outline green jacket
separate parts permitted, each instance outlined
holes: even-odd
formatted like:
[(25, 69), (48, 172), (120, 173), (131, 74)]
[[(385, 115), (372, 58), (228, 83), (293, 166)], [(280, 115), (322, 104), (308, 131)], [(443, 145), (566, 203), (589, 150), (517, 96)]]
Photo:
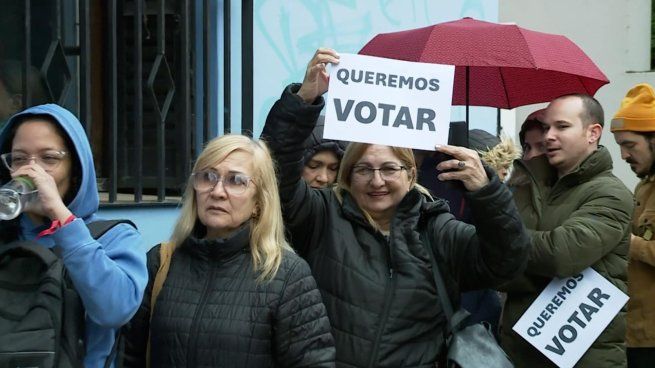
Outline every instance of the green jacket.
[[(549, 165), (544, 155), (526, 162), (516, 160), (515, 169), (509, 184), (513, 189), (515, 201), (526, 226), (530, 230), (532, 245), (527, 268), (524, 275), (501, 288), (509, 294), (504, 308), (502, 340), (503, 346), (517, 367), (555, 367), (548, 359), (511, 329), (553, 277), (571, 277), (590, 266), (623, 291), (627, 293), (627, 257), (630, 238), (630, 228), (633, 205), (632, 194), (619, 179), (612, 174), (612, 159), (607, 149), (601, 146), (593, 153), (573, 172), (558, 179), (556, 170)], [(625, 346), (625, 307), (615, 318), (578, 362), (576, 367), (626, 367)]]

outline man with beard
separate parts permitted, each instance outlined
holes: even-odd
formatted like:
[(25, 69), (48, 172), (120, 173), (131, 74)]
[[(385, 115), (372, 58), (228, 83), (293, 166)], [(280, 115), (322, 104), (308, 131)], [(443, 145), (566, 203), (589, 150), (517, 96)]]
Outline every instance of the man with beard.
[(635, 190), (636, 205), (633, 217), (628, 267), (628, 288), (629, 294), (626, 337), (628, 367), (655, 367), (655, 287), (655, 238), (653, 240), (655, 215), (655, 152), (655, 93), (649, 84), (638, 84), (629, 91), (623, 100), (620, 108), (612, 120), (611, 129), (616, 141), (621, 146), (621, 156), (641, 180)]

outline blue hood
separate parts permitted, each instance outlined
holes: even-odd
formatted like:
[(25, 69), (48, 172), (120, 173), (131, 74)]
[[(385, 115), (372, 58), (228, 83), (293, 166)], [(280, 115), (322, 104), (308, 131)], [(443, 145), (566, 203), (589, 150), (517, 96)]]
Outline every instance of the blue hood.
[(78, 190), (75, 194), (72, 200), (67, 206), (75, 216), (82, 218), (87, 222), (88, 218), (98, 210), (99, 202), (95, 171), (91, 148), (82, 125), (78, 119), (69, 111), (55, 104), (46, 104), (29, 108), (11, 117), (0, 133), (0, 147), (3, 153), (9, 151), (11, 144), (8, 140), (13, 126), (22, 116), (39, 114), (48, 115), (54, 118), (70, 138), (73, 143), (75, 152), (69, 153), (76, 156), (81, 168), (81, 181), (78, 186)]

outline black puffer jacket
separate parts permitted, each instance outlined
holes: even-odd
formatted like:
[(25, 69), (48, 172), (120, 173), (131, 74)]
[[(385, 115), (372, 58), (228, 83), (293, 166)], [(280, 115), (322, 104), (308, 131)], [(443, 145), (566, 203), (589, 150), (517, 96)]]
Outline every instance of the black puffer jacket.
[[(158, 298), (151, 326), (151, 367), (334, 367), (335, 349), (325, 308), (306, 262), (291, 252), (285, 252), (280, 268), (273, 280), (262, 284), (257, 284), (248, 245), (249, 231), (247, 225), (227, 240), (206, 241), (190, 238), (176, 250), (173, 255), (168, 276)], [(159, 245), (148, 253), (149, 282), (142, 305), (126, 330), (125, 367), (145, 367), (145, 354), (150, 314), (150, 298), (154, 276), (159, 266)]]
[(489, 287), (510, 279), (524, 268), (529, 241), (507, 188), (492, 175), (490, 184), (467, 197), (479, 228), (455, 220), (444, 201), (430, 202), (415, 189), (411, 190), (397, 207), (388, 239), (370, 225), (351, 196), (346, 193), (341, 203), (331, 189), (312, 189), (300, 179), (303, 141), (311, 132), (316, 116), (323, 106), (322, 98), (310, 106), (294, 95), (300, 85), (292, 85), (285, 90), (270, 112), (263, 132), (278, 162), (280, 173), (280, 189), (286, 223), (295, 247), (308, 260), (321, 291), (332, 325), (337, 347), (337, 366), (345, 367), (433, 367), (443, 343), (444, 318), (432, 276), (428, 251), (420, 241), (419, 230), (426, 227), (431, 240), (432, 250), (442, 264), (442, 270), (453, 298), (461, 290)]

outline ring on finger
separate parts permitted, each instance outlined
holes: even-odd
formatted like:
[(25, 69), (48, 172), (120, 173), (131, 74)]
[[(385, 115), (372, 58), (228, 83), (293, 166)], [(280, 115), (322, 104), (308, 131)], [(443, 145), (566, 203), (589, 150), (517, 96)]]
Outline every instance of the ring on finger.
[(465, 169), (463, 168), (466, 166), (466, 162), (464, 161), (458, 161), (457, 166), (459, 170)]

